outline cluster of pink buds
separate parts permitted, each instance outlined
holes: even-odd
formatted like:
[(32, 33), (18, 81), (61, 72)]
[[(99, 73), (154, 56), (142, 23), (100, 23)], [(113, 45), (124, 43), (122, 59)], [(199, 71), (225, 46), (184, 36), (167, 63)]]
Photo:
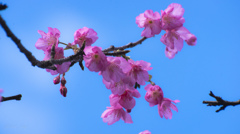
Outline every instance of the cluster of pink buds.
[(183, 24), (185, 21), (184, 17), (183, 19), (184, 10), (181, 5), (176, 3), (172, 3), (163, 11), (161, 11), (161, 16), (158, 12), (154, 12), (151, 10), (147, 10), (143, 13), (136, 17), (136, 21), (137, 25), (141, 28), (145, 28), (142, 32), (141, 36), (143, 36), (149, 38), (161, 32), (161, 30), (165, 30), (167, 32), (161, 37), (160, 41), (164, 44), (166, 45), (165, 54), (170, 59), (174, 58), (175, 54), (183, 48), (183, 41), (185, 40), (187, 44), (192, 46), (196, 44), (196, 40), (197, 40), (196, 36), (192, 34), (184, 27), (183, 28)]
[[(102, 48), (97, 46), (92, 46), (98, 38), (97, 34), (93, 29), (85, 27), (77, 30), (74, 34), (74, 41), (71, 43), (63, 43), (59, 41), (60, 33), (58, 29), (48, 27), (48, 34), (40, 30), (38, 32), (42, 36), (35, 44), (36, 48), (44, 51), (45, 55), (44, 60), (51, 60), (64, 58), (64, 50), (71, 49), (76, 53), (85, 43), (83, 58), (85, 65), (90, 71), (95, 72), (102, 76), (102, 80), (106, 87), (111, 91), (111, 95), (109, 97), (110, 105), (101, 115), (103, 121), (110, 125), (122, 119), (126, 123), (133, 123), (130, 113), (136, 104), (135, 98), (140, 98), (141, 96), (136, 88), (144, 85), (148, 82), (151, 82), (145, 88), (146, 92), (145, 99), (151, 107), (157, 105), (158, 107), (158, 112), (161, 118), (172, 119), (172, 113), (171, 109), (178, 111), (177, 107), (173, 103), (179, 102), (179, 100), (172, 100), (164, 97), (162, 89), (151, 81), (151, 75), (147, 72), (152, 69), (151, 64), (143, 60), (135, 61), (124, 55), (112, 56), (106, 56), (102, 50)], [(165, 53), (168, 58), (173, 58), (177, 52), (181, 50), (183, 46), (183, 40), (185, 40), (188, 45), (196, 45), (196, 37), (187, 30), (183, 25), (185, 21), (183, 17), (184, 10), (180, 4), (173, 3), (169, 5), (167, 9), (161, 12), (161, 16), (158, 12), (153, 12), (152, 10), (148, 10), (136, 17), (136, 22), (140, 28), (145, 28), (142, 32), (141, 36), (149, 38), (161, 32), (161, 30), (165, 30), (166, 32), (160, 40), (166, 45)], [(65, 87), (66, 81), (64, 76), (72, 62), (64, 62), (65, 63), (53, 65), (57, 68), (54, 70), (46, 69), (53, 75), (59, 75), (53, 79), (54, 84), (60, 84), (60, 92), (65, 98), (67, 93), (67, 88)], [(66, 45), (66, 48), (58, 47), (58, 43)], [(139, 134), (152, 134), (147, 130)], [(62, 79), (59, 78), (62, 73)]]

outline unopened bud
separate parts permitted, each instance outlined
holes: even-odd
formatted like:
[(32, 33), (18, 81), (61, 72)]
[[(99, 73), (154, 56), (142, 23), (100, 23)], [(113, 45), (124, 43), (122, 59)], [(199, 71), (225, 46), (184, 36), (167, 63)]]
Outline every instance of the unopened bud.
[(63, 87), (66, 83), (66, 78), (65, 80), (64, 76), (62, 76), (61, 81), (61, 85), (63, 85)]
[(53, 79), (53, 83), (55, 84), (59, 84), (60, 82), (60, 75), (59, 75)]
[(67, 92), (67, 88), (65, 86), (61, 86), (60, 88), (60, 92), (62, 96), (66, 97)]

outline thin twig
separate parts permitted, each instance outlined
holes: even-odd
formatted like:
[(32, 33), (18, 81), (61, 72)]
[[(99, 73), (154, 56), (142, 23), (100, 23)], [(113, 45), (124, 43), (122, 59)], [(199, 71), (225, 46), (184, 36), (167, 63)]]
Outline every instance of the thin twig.
[(0, 10), (3, 10), (7, 8), (7, 5), (5, 4), (0, 3)]
[(2, 96), (1, 102), (12, 100), (21, 100), (22, 96), (23, 95), (19, 94), (17, 95), (8, 97), (4, 97)]
[(219, 96), (215, 96), (212, 92), (211, 90), (209, 94), (209, 95), (217, 100), (215, 101), (203, 101), (203, 104), (209, 104), (206, 106), (222, 106), (217, 110), (215, 111), (218, 112), (225, 109), (227, 106), (232, 106), (239, 105), (240, 104), (240, 100), (236, 101), (228, 101), (224, 100), (220, 97)]
[(126, 45), (119, 47), (110, 46), (109, 48), (103, 50), (101, 51), (105, 53), (106, 52), (107, 52), (119, 50), (123, 50), (129, 48), (135, 47), (136, 45), (141, 44), (145, 39), (146, 41), (147, 37), (144, 37), (139, 40), (133, 43), (132, 42), (127, 44), (128, 45)]
[(120, 50), (122, 51), (117, 51), (112, 53), (108, 52), (104, 52), (105, 55), (114, 56), (119, 56), (124, 55), (130, 52), (130, 50)]

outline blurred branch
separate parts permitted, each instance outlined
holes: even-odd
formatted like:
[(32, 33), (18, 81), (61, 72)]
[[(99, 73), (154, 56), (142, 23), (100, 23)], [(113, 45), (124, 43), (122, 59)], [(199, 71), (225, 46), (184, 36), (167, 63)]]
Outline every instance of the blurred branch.
[(129, 48), (135, 47), (136, 45), (141, 44), (145, 39), (146, 41), (147, 37), (145, 37), (141, 38), (141, 39), (137, 41), (132, 43), (133, 42), (131, 42), (126, 45), (119, 47), (114, 47), (113, 45), (106, 49), (102, 50), (105, 54), (106, 53), (112, 51), (123, 50)]
[(0, 3), (0, 10), (3, 10), (7, 8), (7, 5), (5, 4)]
[(2, 96), (1, 102), (12, 100), (21, 100), (22, 96), (23, 95), (19, 94), (17, 95), (8, 97), (4, 97)]
[(83, 51), (85, 46), (86, 45), (82, 45), (82, 46), (77, 53), (68, 57), (60, 59), (48, 60), (44, 61), (40, 61), (35, 58), (30, 51), (29, 51), (23, 46), (21, 42), (13, 33), (9, 28), (4, 20), (0, 14), (0, 23), (3, 28), (5, 31), (8, 37), (10, 37), (15, 44), (16, 44), (20, 51), (20, 52), (24, 53), (24, 54), (29, 61), (30, 63), (31, 61), (32, 66), (37, 66), (41, 68), (45, 68), (49, 69), (56, 70), (56, 66), (55, 68), (54, 64), (61, 64), (65, 62), (72, 61), (82, 61), (84, 53)]
[(222, 106), (217, 110), (215, 111), (218, 112), (225, 109), (227, 106), (232, 106), (239, 105), (240, 104), (240, 100), (236, 101), (228, 101), (224, 100), (220, 97), (219, 96), (215, 96), (212, 92), (211, 90), (209, 94), (209, 95), (217, 100), (215, 101), (203, 101), (203, 104), (209, 104), (206, 106)]

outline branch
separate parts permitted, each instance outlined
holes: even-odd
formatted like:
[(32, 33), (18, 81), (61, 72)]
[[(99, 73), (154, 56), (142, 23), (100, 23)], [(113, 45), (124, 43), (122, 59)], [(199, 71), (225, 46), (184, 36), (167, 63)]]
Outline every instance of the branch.
[(10, 100), (21, 100), (22, 95), (20, 94), (17, 95), (8, 97), (4, 97), (2, 96), (1, 102), (7, 101)]
[(15, 44), (16, 44), (20, 51), (20, 52), (24, 53), (24, 54), (29, 61), (30, 63), (31, 61), (32, 66), (37, 66), (41, 68), (45, 68), (49, 69), (56, 70), (56, 66), (55, 68), (54, 64), (61, 64), (65, 62), (72, 61), (82, 61), (84, 53), (83, 50), (85, 46), (86, 45), (82, 45), (82, 46), (77, 53), (68, 57), (60, 59), (48, 60), (44, 61), (40, 61), (35, 58), (30, 51), (29, 51), (22, 45), (20, 41), (12, 32), (9, 28), (4, 20), (0, 14), (0, 23), (3, 28), (5, 31), (8, 37), (10, 37)]
[(7, 5), (5, 4), (0, 3), (0, 10), (3, 10), (7, 8)]
[(133, 43), (132, 42), (127, 44), (128, 45), (126, 45), (119, 47), (110, 46), (109, 48), (102, 50), (102, 52), (106, 53), (110, 51), (123, 50), (129, 48), (135, 47), (136, 45), (141, 44), (145, 39), (146, 41), (147, 37), (144, 37), (139, 40)]
[(209, 95), (217, 100), (215, 101), (203, 101), (203, 104), (209, 104), (206, 106), (222, 106), (217, 110), (215, 111), (218, 112), (225, 109), (227, 106), (232, 106), (239, 105), (240, 104), (240, 100), (236, 101), (228, 101), (224, 100), (220, 97), (219, 96), (215, 96), (212, 92), (211, 90), (209, 94)]
[(125, 55), (125, 54), (130, 52), (130, 50), (119, 50), (121, 51), (117, 51), (112, 53), (108, 52), (104, 52), (105, 55), (116, 56), (118, 56)]

